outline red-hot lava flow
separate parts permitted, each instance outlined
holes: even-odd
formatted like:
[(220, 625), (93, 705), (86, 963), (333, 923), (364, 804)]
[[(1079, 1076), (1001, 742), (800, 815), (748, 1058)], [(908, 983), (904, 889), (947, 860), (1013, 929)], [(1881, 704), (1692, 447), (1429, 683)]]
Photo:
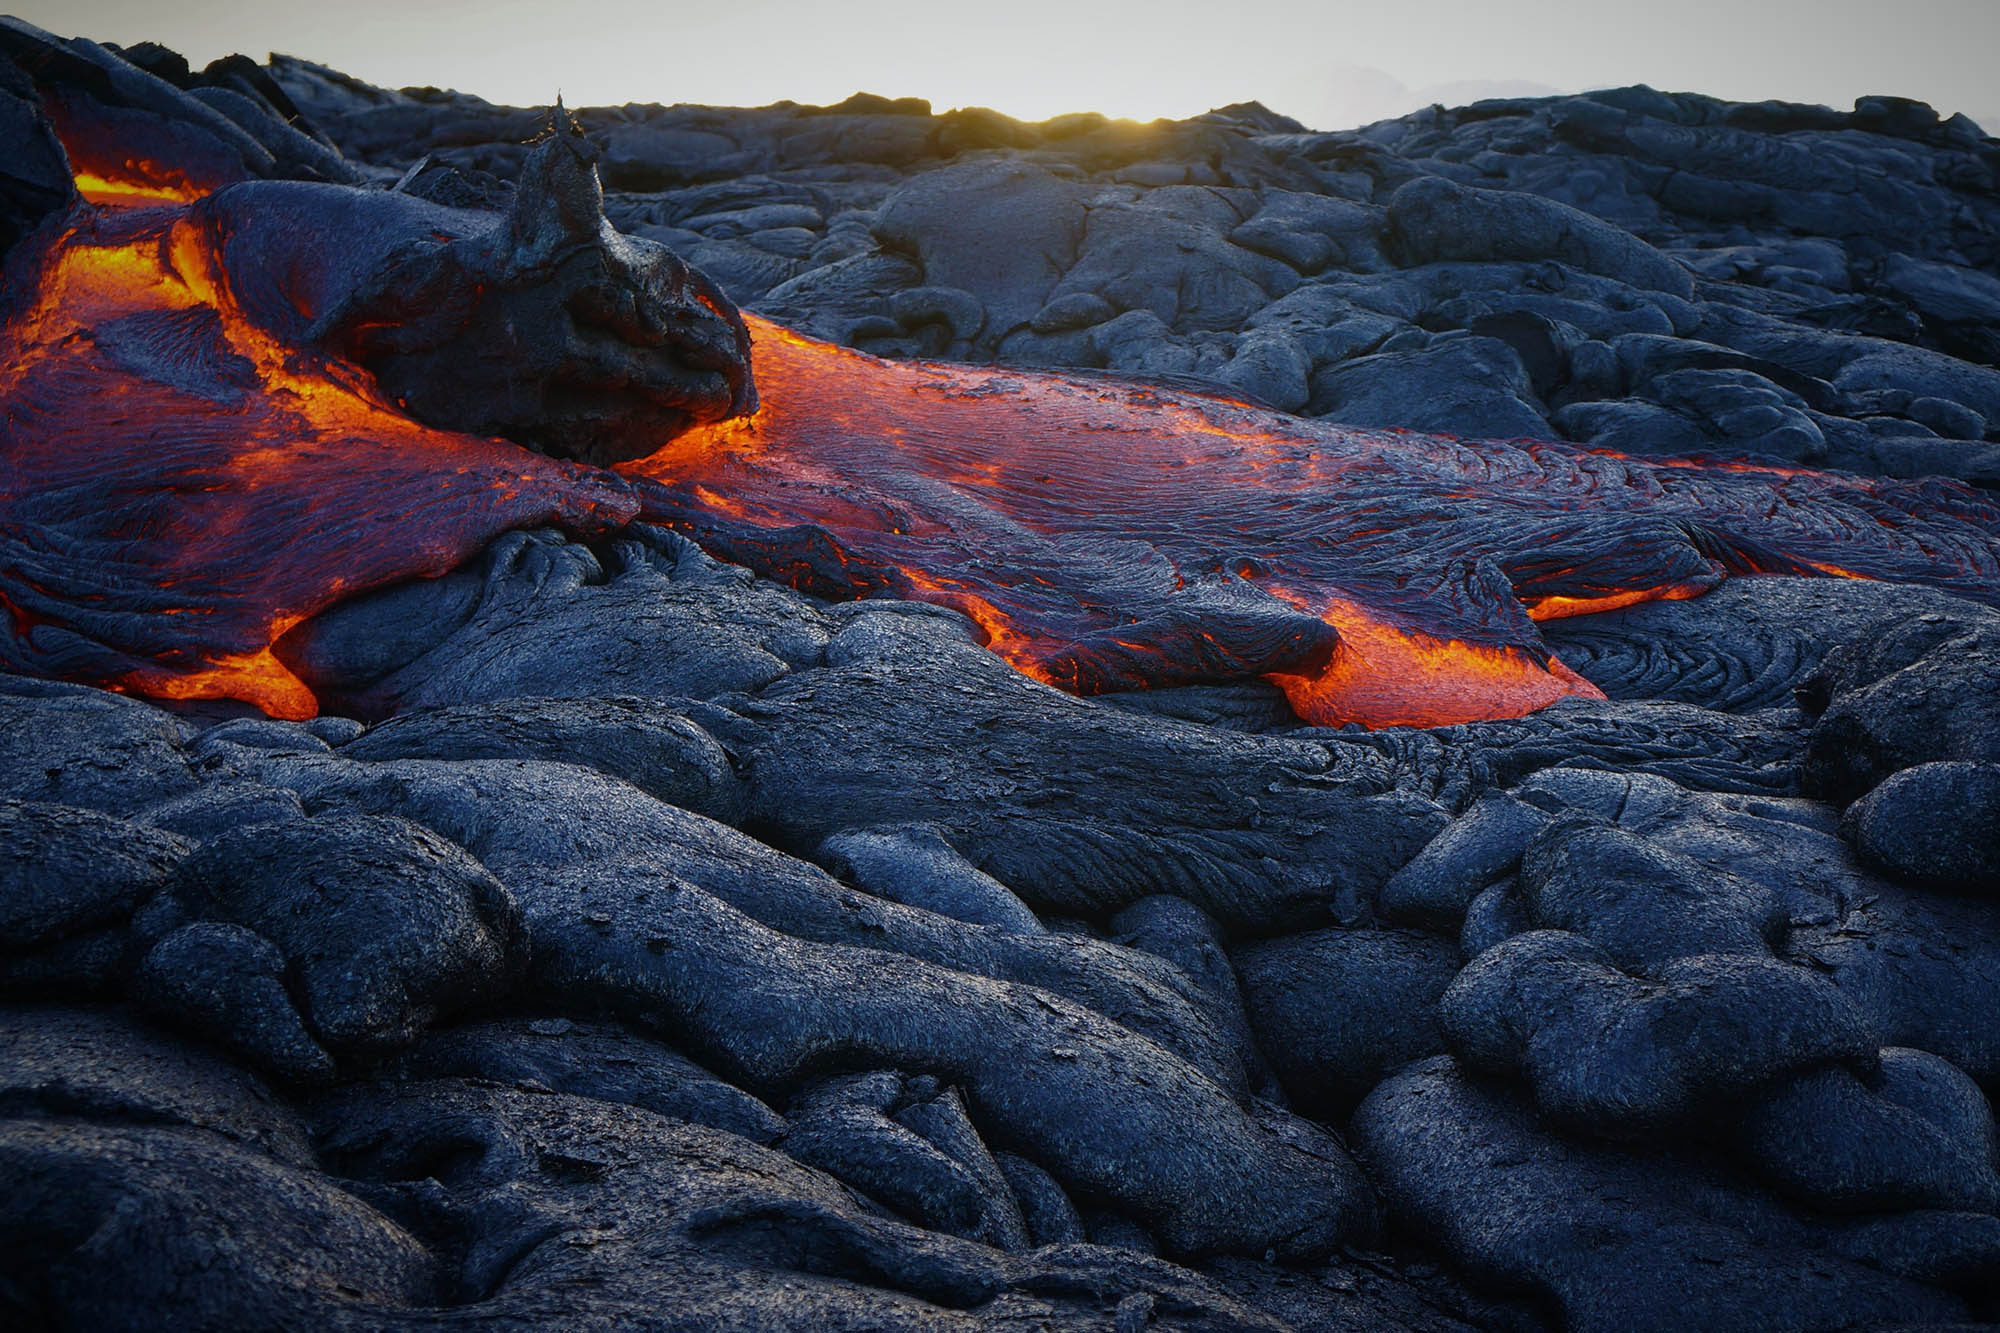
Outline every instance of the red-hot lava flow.
[(1226, 401), (1086, 377), (884, 362), (753, 321), (762, 407), (752, 416), (694, 429), (617, 476), (411, 421), (353, 364), (288, 345), (243, 312), (201, 209), (171, 202), (201, 192), (195, 180), (82, 157), (78, 177), (90, 200), (12, 255), (0, 345), (0, 618), (12, 625), (0, 655), (12, 667), (170, 697), (235, 697), (287, 718), (311, 715), (317, 701), (270, 649), (291, 625), (358, 591), (451, 569), (504, 529), (554, 522), (587, 533), (644, 517), (678, 526), (713, 551), (824, 597), (894, 595), (953, 605), (981, 625), (993, 649), (1027, 673), (1079, 693), (1268, 675), (1309, 721), (1434, 724), (1519, 714), (1593, 688), (1549, 656), (1532, 621), (1699, 593), (1731, 573), (1841, 574), (1947, 585), (1993, 601), (2000, 593), (2000, 507), (1951, 483), (1896, 483), (1737, 465), (1650, 464), (1551, 444), (1495, 444), (1323, 425)]
[(289, 627), (354, 592), (455, 567), (504, 530), (555, 522), (590, 531), (630, 522), (638, 508), (628, 488), (609, 475), (553, 461), (514, 445), (425, 428), (380, 399), (368, 375), (349, 365), (282, 345), (240, 313), (207, 232), (186, 207), (81, 207), (60, 230), (24, 244), (9, 262), (10, 301), (0, 336), (0, 608), (12, 621), (12, 660), (20, 668), (167, 697), (242, 698), (281, 718), (313, 716), (314, 695), (270, 650)]
[(1028, 673), (1078, 692), (1268, 674), (1309, 721), (1432, 724), (1515, 715), (1594, 688), (1549, 656), (1531, 622), (1698, 594), (1731, 573), (1846, 574), (1968, 587), (1989, 597), (2000, 587), (2000, 509), (1958, 485), (1878, 482), (1787, 469), (1649, 463), (1552, 444), (1481, 443), (1319, 424), (1222, 400), (1094, 378), (879, 361), (752, 320), (762, 408), (753, 416), (699, 428), (627, 471), (664, 483), (670, 500), (648, 493), (646, 506), (717, 552), (828, 597), (884, 592), (954, 605), (984, 627), (993, 648)]

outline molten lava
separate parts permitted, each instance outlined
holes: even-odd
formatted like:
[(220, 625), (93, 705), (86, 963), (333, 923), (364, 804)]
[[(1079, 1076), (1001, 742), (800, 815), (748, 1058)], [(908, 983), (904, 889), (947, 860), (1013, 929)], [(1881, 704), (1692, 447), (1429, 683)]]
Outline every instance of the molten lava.
[[(893, 595), (955, 606), (981, 627), (991, 648), (1028, 674), (1077, 693), (1268, 676), (1309, 721), (1434, 724), (1516, 715), (1594, 689), (1551, 656), (1532, 622), (1700, 593), (1732, 573), (1895, 578), (2000, 599), (2000, 507), (1954, 483), (1877, 481), (1737, 464), (1650, 463), (1547, 443), (1483, 443), (1314, 423), (1220, 399), (1083, 376), (884, 362), (756, 321), (756, 414), (697, 427), (616, 475), (413, 421), (354, 363), (297, 346), (247, 311), (242, 290), (283, 291), (271, 248), (291, 227), (265, 227), (247, 274), (203, 207), (173, 202), (206, 188), (201, 175), (83, 153), (84, 201), (10, 255), (0, 345), (0, 665), (163, 696), (241, 698), (283, 718), (315, 712), (313, 693), (271, 651), (285, 630), (356, 592), (452, 569), (505, 529), (554, 523), (588, 535), (644, 518), (678, 527), (715, 553), (824, 598)], [(338, 186), (260, 195), (309, 210)], [(364, 225), (374, 204), (342, 194), (342, 225)], [(329, 271), (303, 252), (284, 259), (325, 285)]]
[(1737, 464), (1650, 463), (1554, 444), (1477, 442), (1315, 423), (1229, 401), (1085, 377), (879, 361), (752, 319), (762, 408), (753, 416), (696, 429), (627, 470), (665, 488), (645, 495), (646, 510), (720, 554), (825, 598), (891, 594), (954, 606), (983, 627), (992, 648), (1027, 673), (1079, 693), (1268, 675), (1308, 721), (1431, 724), (1518, 715), (1566, 696), (1598, 693), (1549, 654), (1531, 622), (1698, 594), (1732, 573), (1839, 574), (2000, 590), (2000, 509), (1955, 484), (1883, 482)]
[(14, 667), (172, 698), (241, 698), (280, 718), (311, 717), (318, 709), (310, 690), (270, 652), (272, 643), (294, 624), (356, 591), (452, 569), (504, 530), (552, 522), (591, 532), (630, 521), (639, 507), (626, 486), (608, 475), (555, 462), (513, 445), (423, 428), (379, 398), (369, 378), (351, 366), (284, 347), (240, 313), (209, 238), (185, 209), (82, 207), (60, 228), (23, 245), (9, 262), (9, 301), (0, 339), (0, 591), (12, 628), (0, 656)]

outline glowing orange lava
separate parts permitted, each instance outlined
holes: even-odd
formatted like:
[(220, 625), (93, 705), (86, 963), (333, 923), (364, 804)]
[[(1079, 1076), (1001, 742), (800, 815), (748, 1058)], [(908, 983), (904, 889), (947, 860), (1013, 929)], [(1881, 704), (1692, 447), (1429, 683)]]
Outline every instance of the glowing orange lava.
[[(343, 597), (399, 579), (446, 573), (504, 530), (544, 522), (595, 531), (629, 522), (639, 509), (628, 488), (608, 475), (551, 461), (510, 444), (427, 429), (382, 402), (357, 368), (282, 345), (240, 314), (201, 223), (185, 209), (100, 209), (82, 205), (59, 233), (20, 248), (9, 277), (35, 296), (0, 328), (0, 462), (0, 549), (18, 660), (58, 654), (68, 675), (164, 698), (240, 698), (279, 718), (312, 717), (314, 695), (270, 650), (285, 630)], [(102, 647), (81, 651), (79, 633)]]
[(283, 718), (311, 715), (313, 693), (270, 649), (284, 631), (346, 597), (402, 579), (445, 573), (507, 529), (553, 523), (589, 535), (642, 518), (679, 528), (716, 554), (825, 598), (900, 596), (952, 606), (970, 617), (995, 652), (1033, 677), (1079, 694), (1265, 676), (1312, 722), (1433, 725), (1516, 715), (1597, 690), (1550, 655), (1534, 622), (1699, 594), (1732, 574), (1886, 577), (2000, 599), (2000, 506), (1960, 486), (1847, 478), (1790, 468), (1643, 461), (1556, 444), (1475, 442), (1310, 422), (1226, 400), (1092, 377), (883, 361), (752, 319), (761, 407), (754, 416), (694, 428), (618, 476), (415, 423), (351, 363), (291, 345), (244, 312), (214, 209), (177, 202), (202, 179), (99, 153), (79, 178), (88, 200), (9, 258), (13, 303), (0, 334), (0, 615), (5, 665), (173, 698), (236, 697)]
[(75, 177), (76, 188), (86, 201), (105, 206), (151, 206), (190, 202), (204, 193), (188, 183), (166, 183), (168, 179), (145, 164), (126, 164), (126, 168), (115, 175), (101, 175), (90, 172), (78, 172)]
[[(978, 623), (993, 650), (1032, 676), (1080, 692), (1263, 674), (1282, 687), (1297, 713), (1311, 722), (1426, 725), (1518, 715), (1566, 697), (1602, 697), (1549, 653), (1532, 623), (1700, 594), (1731, 573), (1856, 574), (1824, 553), (1914, 581), (1994, 583), (1997, 524), (1991, 507), (1911, 541), (1883, 516), (1924, 500), (1920, 488), (1743, 464), (1653, 463), (1556, 445), (1464, 441), (1312, 423), (1229, 401), (1099, 379), (878, 360), (751, 318), (762, 407), (755, 416), (690, 431), (669, 448), (623, 470), (663, 484), (666, 498), (647, 490), (646, 507), (717, 552), (824, 597), (896, 595), (952, 605)], [(1328, 650), (1304, 618), (1333, 627), (1339, 641)]]

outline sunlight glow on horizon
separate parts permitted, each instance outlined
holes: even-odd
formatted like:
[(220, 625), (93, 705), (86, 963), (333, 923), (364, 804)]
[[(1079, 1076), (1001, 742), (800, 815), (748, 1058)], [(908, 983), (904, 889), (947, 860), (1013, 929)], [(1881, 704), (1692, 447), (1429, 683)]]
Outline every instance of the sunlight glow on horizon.
[(1029, 121), (1078, 110), (1143, 120), (1184, 116), (1251, 99), (1318, 129), (1344, 128), (1430, 104), (1638, 83), (1746, 100), (1776, 98), (1848, 107), (1859, 94), (1889, 93), (1929, 100), (1942, 112), (2000, 113), (1986, 60), (2000, 44), (2000, 5), (1990, 0), (1911, 0), (1895, 11), (1860, 0), (1685, 0), (1669, 9), (1646, 0), (1434, 1), (1422, 8), (1345, 0), (1242, 0), (1223, 8), (1187, 0), (1017, 0), (1006, 6), (888, 0), (741, 0), (733, 5), (669, 0), (580, 0), (560, 9), (544, 0), (444, 0), (422, 7), (376, 0), (310, 5), (291, 0), (16, 0), (15, 13), (54, 32), (125, 44), (157, 39), (200, 65), (222, 54), (290, 53), (383, 86), (450, 86), (502, 104), (545, 105), (560, 91), (571, 105), (835, 103), (857, 91), (927, 98), (936, 110), (983, 105)]

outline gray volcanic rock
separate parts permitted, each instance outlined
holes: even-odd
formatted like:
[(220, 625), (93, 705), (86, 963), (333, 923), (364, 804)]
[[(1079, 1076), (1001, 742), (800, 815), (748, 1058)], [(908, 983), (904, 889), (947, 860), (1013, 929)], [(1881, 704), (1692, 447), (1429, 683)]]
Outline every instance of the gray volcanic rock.
[(77, 1324), (99, 1327), (227, 1326), (247, 1322), (270, 1326), (360, 1327), (383, 1311), (430, 1304), (435, 1283), (432, 1259), (414, 1238), (317, 1171), (289, 1166), (195, 1129), (21, 1118), (0, 1122), (0, 1226), (10, 1238), (7, 1299), (17, 1312), (52, 1311)]
[[(1226, 924), (1268, 928), (1321, 921), (1372, 892), (1444, 822), (1434, 805), (1393, 790), (1364, 758), (1307, 742), (1244, 736), (1104, 709), (1028, 679), (971, 642), (956, 617), (909, 610), (855, 614), (829, 644), (827, 668), (799, 675), (733, 707), (747, 725), (732, 739), (751, 773), (752, 824), (780, 846), (813, 847), (831, 831), (916, 819), (936, 824), (959, 853), (1040, 910), (1104, 915), (1152, 893), (1178, 893)], [(1061, 772), (1040, 762), (1052, 743), (1066, 758)], [(1171, 789), (1156, 782), (1161, 771), (1178, 775)]]
[[(74, 144), (100, 163), (121, 147), (135, 159), (186, 164), (190, 177), (211, 186), (249, 179), (281, 178), (357, 182), (362, 174), (315, 130), (267, 72), (241, 56), (221, 58), (197, 74), (179, 54), (142, 42), (129, 52), (81, 38), (62, 39), (11, 16), (0, 28), (0, 52), (11, 64), (10, 91), (23, 83), (59, 110)], [(29, 157), (24, 182), (45, 162)], [(108, 143), (101, 137), (108, 127), (116, 132), (120, 142)]]
[(1551, 817), (1547, 811), (1502, 793), (1490, 792), (1481, 797), (1384, 883), (1378, 903), (1383, 915), (1440, 930), (1449, 930), (1461, 924), (1467, 908), (1486, 887), (1513, 874), (1530, 842)]
[(1086, 191), (1033, 165), (987, 162), (956, 165), (917, 176), (885, 198), (872, 223), (873, 237), (890, 252), (913, 257), (923, 273), (922, 286), (957, 289), (971, 296), (978, 318), (960, 318), (951, 339), (964, 346), (991, 324), (992, 342), (1028, 323), (1045, 304), (1057, 279), (1074, 260), (1083, 234)]
[(786, 588), (754, 580), (744, 570), (719, 564), (671, 533), (639, 533), (613, 544), (606, 556), (550, 532), (512, 533), (491, 545), (479, 565), (449, 581), (406, 584), (348, 602), (302, 625), (278, 645), (278, 654), (311, 685), (365, 715), (524, 698), (576, 698), (615, 695), (709, 698), (728, 691), (761, 689), (794, 668), (818, 662), (828, 632), (815, 606)]
[(171, 882), (174, 871), (191, 848), (184, 839), (123, 819), (66, 806), (0, 799), (0, 950), (10, 953), (30, 952), (64, 937), (127, 919), (135, 908)]
[[(621, 107), (578, 113), (603, 158), (612, 220), (630, 232), (660, 236), (717, 276), (732, 298), (807, 330), (874, 351), (1189, 376), (1293, 410), (1482, 436), (1556, 436), (1639, 454), (1715, 452), (1819, 461), (1862, 471), (2000, 479), (2000, 360), (1991, 331), (2000, 225), (1995, 148), (1970, 122), (1892, 98), (1862, 99), (1851, 112), (1626, 89), (1426, 111), (1353, 131), (1311, 133), (1258, 107), (1142, 126), (1079, 115), (1036, 124), (865, 97), (826, 108)], [(468, 170), (515, 172), (531, 115), (454, 94), (393, 94), (281, 57), (272, 78), (355, 157), (396, 171), (427, 154)], [(1449, 392), (1450, 410), (1425, 417), (1431, 397), (1399, 386), (1413, 372)]]
[(312, 1168), (315, 1161), (304, 1119), (255, 1078), (216, 1055), (140, 1023), (119, 1008), (45, 1005), (0, 1007), (0, 1113), (8, 1118), (89, 1119), (194, 1129), (293, 1167)]
[(975, 867), (951, 847), (942, 829), (934, 825), (913, 825), (883, 829), (850, 830), (832, 835), (821, 843), (814, 857), (838, 875), (870, 893), (975, 924), (1026, 933), (1038, 933), (1044, 928), (1031, 910), (1004, 885)]
[(1895, 773), (1851, 807), (1845, 822), (1863, 859), (1886, 875), (1905, 882), (1992, 895), (2000, 892), (2000, 763), (1937, 762), (1920, 764)]
[(1801, 695), (1818, 712), (1802, 775), (1807, 791), (1845, 805), (1900, 769), (1936, 761), (2000, 761), (2000, 622), (1986, 612), (1957, 615), (1931, 611), (1881, 628), (1872, 636), (1833, 652)]
[(135, 1000), (154, 1017), (206, 1038), (264, 1071), (300, 1083), (324, 1082), (334, 1076), (334, 1060), (311, 1033), (286, 987), (287, 960), (275, 945), (247, 927), (225, 922), (201, 921), (177, 929), (153, 946), (139, 964), (131, 986)]
[(546, 760), (581, 765), (620, 778), (661, 801), (730, 823), (739, 818), (743, 799), (740, 782), (723, 747), (688, 714), (702, 711), (693, 701), (614, 696), (571, 699), (532, 698), (405, 712), (341, 746), (342, 757), (372, 761), (408, 758)]
[[(955, 1090), (935, 1091), (933, 1079), (907, 1080), (891, 1071), (836, 1077), (811, 1086), (794, 1100), (784, 1140), (785, 1150), (797, 1160), (814, 1165), (931, 1228), (1017, 1252), (1031, 1247), (1027, 1224), (1008, 1177), (981, 1140)], [(1042, 1198), (1043, 1209), (1059, 1207), (1053, 1198)], [(1060, 1188), (1050, 1178), (1049, 1185), (1062, 1198)]]
[(1845, 1070), (1831, 1069), (1800, 1076), (1750, 1108), (1740, 1127), (1743, 1148), (1766, 1178), (1811, 1205), (1840, 1211), (1887, 1212), (1920, 1209), (1992, 1214), (2000, 1211), (2000, 1148), (1991, 1107), (1975, 1083), (1953, 1065), (1925, 1052), (1894, 1048), (1883, 1051), (1876, 1075), (1866, 1083)]
[(62, 147), (42, 108), (32, 80), (10, 61), (0, 68), (0, 140), (8, 143), (16, 156), (0, 186), (0, 255), (4, 253), (51, 214), (66, 208), (75, 196), (75, 185)]
[[(1366, 1237), (1373, 1222), (1366, 1184), (1331, 1137), (1281, 1113), (1248, 1112), (1192, 1067), (1085, 1009), (1027, 988), (931, 970), (894, 955), (867, 955), (780, 936), (690, 886), (617, 911), (607, 896), (581, 898), (539, 922), (547, 982), (577, 996), (625, 997), (656, 1012), (753, 1088), (783, 1088), (832, 1060), (932, 1069), (963, 1087), (973, 1113), (1007, 1141), (1024, 1146), (1068, 1188), (1102, 1197), (1145, 1220), (1174, 1254), (1266, 1251), (1314, 1259), (1343, 1239)], [(580, 908), (612, 916), (607, 924), (566, 926)]]
[[(513, 439), (549, 455), (604, 465), (649, 455), (687, 425), (742, 414), (756, 407), (747, 328), (714, 283), (661, 244), (616, 233), (604, 217), (597, 148), (559, 105), (526, 161), (512, 203), (492, 225), (466, 227), (477, 215), (436, 208), (410, 219), (410, 236), (353, 278), (333, 302), (316, 282), (293, 298), (312, 315), (312, 337), (371, 371), (384, 393), (417, 420), (449, 429)], [(269, 204), (245, 191), (222, 191), (196, 207), (247, 218), (227, 243), (237, 251), (256, 243), (256, 213)]]
[(816, 867), (784, 856), (744, 834), (659, 802), (602, 774), (557, 764), (516, 761), (391, 761), (375, 765), (281, 758), (264, 772), (295, 784), (315, 808), (389, 813), (419, 822), (469, 848), (506, 881), (530, 918), (565, 911), (576, 894), (610, 894), (642, 907), (653, 896), (692, 883), (776, 931), (827, 944), (899, 953), (943, 969), (1047, 988), (1148, 1036), (1186, 1057), (1227, 1086), (1240, 1084), (1243, 1053), (1208, 995), (1161, 960), (1087, 939), (978, 926), (848, 889)]
[(1102, 1328), (1124, 1302), (1170, 1311), (1165, 1327), (1195, 1330), (1280, 1329), (1194, 1275), (1161, 1262), (1074, 1245), (1015, 1256), (870, 1213), (840, 1184), (776, 1151), (709, 1128), (573, 1097), (441, 1081), (352, 1089), (321, 1106), (323, 1149), (338, 1168), (444, 1251), (444, 1285), (454, 1304), (428, 1317), (444, 1323), (525, 1325), (579, 1317), (643, 1326), (669, 1302), (675, 1319), (704, 1326), (958, 1329)]
[(1471, 188), (1429, 175), (1402, 184), (1388, 199), (1388, 242), (1407, 264), (1447, 261), (1556, 259), (1586, 272), (1614, 277), (1643, 289), (1661, 291), (1685, 299), (1693, 297), (1693, 282), (1686, 269), (1624, 230), (1569, 205), (1533, 194)]
[(1529, 376), (1518, 354), (1503, 341), (1485, 337), (1438, 338), (1421, 348), (1385, 350), (1317, 371), (1311, 376), (1307, 413), (1361, 426), (1390, 426), (1450, 435), (1537, 439), (1555, 437), (1536, 400)]
[[(23, 1002), (0, 1015), (0, 1310), (22, 1325), (672, 1325), (851, 1329), (1820, 1328), (2000, 1318), (2000, 1182), (1989, 1093), (2000, 1085), (2000, 904), (1993, 898), (1994, 615), (1949, 593), (1839, 578), (1733, 578), (1700, 596), (1543, 623), (1550, 648), (1608, 694), (1497, 722), (1373, 731), (1303, 727), (1264, 679), (1076, 699), (1012, 671), (956, 613), (884, 600), (832, 607), (640, 528), (508, 534), (457, 571), (372, 592), (297, 625), (276, 647), (330, 714), (303, 724), (0, 677), (0, 981)], [(731, 301), (866, 351), (1141, 375), (1357, 423), (1567, 441), (1657, 459), (1704, 454), (2000, 484), (2000, 149), (1968, 123), (1885, 97), (1843, 111), (1622, 89), (1426, 112), (1323, 134), (1250, 103), (1150, 126), (1079, 115), (1036, 124), (860, 94), (835, 107), (585, 109), (555, 145), (530, 146), (547, 117), (433, 89), (387, 92), (292, 58), (190, 67), (162, 47), (105, 48), (0, 23), (0, 128), (23, 147), (0, 193), (0, 247), (73, 197), (41, 107), (81, 87), (93, 117), (198, 158), (245, 208), (335, 179), (381, 186), (409, 219), (476, 207), (506, 217), (506, 255), (570, 270), (474, 311), (427, 251), (369, 290), (372, 303), (538, 329), (537, 352), (619, 361), (679, 299)], [(384, 380), (462, 400), (464, 377), (416, 333)], [(499, 368), (493, 405), (560, 435), (578, 425)], [(59, 662), (88, 649), (2, 605), (0, 624)], [(1964, 551), (1964, 592), (1987, 596), (2000, 572)], [(1949, 509), (1966, 492), (1920, 481), (1908, 493)], [(37, 552), (33, 578), (62, 580), (64, 552)]]
[[(407, 820), (330, 814), (307, 820), (253, 826), (214, 838), (190, 858), (167, 904), (146, 924), (153, 930), (179, 920), (228, 922), (269, 939), (284, 960), (286, 981), (314, 1035), (339, 1052), (379, 1051), (408, 1044), (437, 1016), (503, 993), (520, 954), (520, 913), (511, 895), (465, 851)], [(188, 949), (188, 962), (200, 963), (203, 950)], [(156, 971), (170, 964), (152, 960)]]
[(1626, 970), (1650, 973), (1676, 960), (1704, 954), (1763, 955), (1785, 935), (1788, 905), (1770, 885), (1706, 866), (1696, 858), (1619, 827), (1608, 827), (1590, 815), (1567, 815), (1538, 831), (1523, 852), (1518, 894), (1529, 919), (1542, 928), (1573, 931), (1586, 937)]
[(1371, 733), (1301, 728), (1286, 733), (1292, 738), (1339, 742), (1344, 755), (1364, 748), (1378, 754), (1399, 789), (1422, 792), (1455, 808), (1494, 788), (1508, 788), (1546, 772), (1627, 776), (1636, 784), (1659, 778), (1671, 789), (1770, 797), (1792, 795), (1798, 791), (1800, 761), (1808, 738), (1804, 722), (1796, 711), (1767, 710), (1744, 717), (1681, 704), (1648, 701), (1604, 703), (1573, 698), (1520, 718), (1420, 730), (1388, 729)]
[(1916, 1047), (1944, 1057), (1990, 1088), (2000, 1081), (2000, 1035), (1985, 1018), (2000, 1001), (2000, 921), (1989, 903), (1909, 888), (1873, 877), (1839, 883), (1822, 910), (1796, 918), (1785, 953), (1815, 968), (1862, 1009), (1873, 1032), (1886, 1044)]
[(1352, 1124), (1357, 1146), (1375, 1166), (1391, 1211), (1405, 1225), (1436, 1237), (1449, 1255), (1506, 1288), (1533, 1293), (1555, 1303), (1565, 1329), (1626, 1331), (1704, 1327), (1806, 1329), (1916, 1321), (1947, 1323), (1966, 1316), (1959, 1300), (1836, 1253), (1821, 1230), (1756, 1189), (1733, 1182), (1715, 1166), (1696, 1159), (1568, 1141), (1541, 1127), (1518, 1094), (1475, 1080), (1441, 1056), (1391, 1077), (1359, 1108)]
[(191, 792), (197, 783), (180, 748), (186, 730), (172, 716), (142, 702), (98, 690), (10, 675), (0, 677), (0, 796), (81, 807), (126, 816), (147, 805)]
[(1844, 1062), (1866, 1071), (1875, 1063), (1875, 1041), (1859, 1008), (1827, 980), (1803, 968), (1762, 956), (1703, 954), (1673, 959), (1643, 978), (1620, 971), (1607, 954), (1579, 935), (1540, 929), (1516, 936), (1476, 957), (1452, 983), (1440, 1003), (1441, 1026), (1453, 1051), (1476, 1071), (1521, 1076), (1533, 1086), (1536, 1106), (1556, 1123), (1612, 1137), (1636, 1137), (1691, 1125), (1743, 1094), (1786, 1075)]
[(1416, 931), (1327, 930), (1306, 932), (1252, 945), (1235, 954), (1251, 1026), (1288, 1094), (1301, 1109), (1331, 1122), (1390, 1073), (1415, 1060), (1446, 1049), (1438, 1024), (1438, 1003), (1462, 965), (1455, 943)]
[(435, 1030), (386, 1066), (392, 1076), (412, 1079), (465, 1078), (640, 1107), (664, 1116), (708, 1126), (760, 1143), (772, 1142), (784, 1132), (785, 1121), (760, 1101), (720, 1079), (676, 1051), (613, 1024), (542, 1018), (500, 1020)]
[(1985, 609), (1947, 594), (1859, 579), (1733, 578), (1697, 598), (1649, 602), (1596, 615), (1543, 623), (1543, 637), (1564, 661), (1615, 700), (1676, 700), (1723, 712), (1746, 713), (1792, 706), (1797, 690), (1815, 691), (1812, 681), (1824, 662), (1841, 657), (1850, 645), (1877, 641), (1889, 625), (1914, 613), (1979, 618)]

